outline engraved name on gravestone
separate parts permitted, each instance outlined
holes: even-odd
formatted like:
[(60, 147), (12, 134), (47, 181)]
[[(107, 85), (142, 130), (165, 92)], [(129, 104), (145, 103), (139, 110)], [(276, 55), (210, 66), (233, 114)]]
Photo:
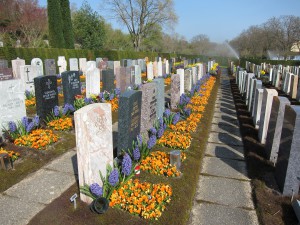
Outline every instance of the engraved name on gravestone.
[(34, 78), (35, 93), (36, 99), (36, 107), (37, 115), (39, 115), (41, 119), (42, 120), (46, 119), (46, 116), (51, 112), (54, 107), (54, 106), (58, 105), (58, 99), (57, 80), (57, 76), (55, 75), (51, 75), (47, 76), (41, 76)]
[(142, 92), (140, 91), (128, 90), (120, 95), (119, 103), (118, 116), (118, 155), (120, 155), (122, 150), (126, 151), (132, 147), (132, 141), (136, 139), (138, 134), (140, 134), (141, 114), (141, 110)]
[(61, 76), (62, 78), (63, 92), (64, 98), (64, 102), (65, 104), (68, 103), (73, 105), (74, 103), (75, 97), (76, 95), (80, 95), (81, 93), (80, 79), (79, 72), (77, 71), (65, 71), (67, 72), (63, 72)]
[(277, 159), (281, 135), (283, 123), (284, 118), (285, 108), (286, 105), (290, 105), (290, 101), (285, 97), (282, 97), (274, 96), (272, 106), (267, 135), (266, 139), (265, 150), (267, 157), (267, 159), (274, 163), (276, 163)]
[(299, 185), (300, 169), (299, 165), (300, 159), (300, 150), (299, 152), (300, 138), (299, 136), (300, 132), (300, 106), (296, 106), (286, 105), (285, 108), (284, 118), (282, 130), (281, 134), (280, 143), (277, 161), (275, 169), (275, 177), (278, 185), (283, 195), (298, 195), (299, 189)]
[[(79, 186), (82, 186), (86, 184), (90, 185), (97, 182), (101, 186), (103, 186), (102, 180), (100, 179), (99, 170), (105, 178), (107, 165), (113, 166), (113, 148), (112, 125), (111, 103), (95, 103), (83, 107), (74, 113), (76, 141)], [(84, 202), (91, 203), (93, 199), (81, 193), (79, 198)]]
[[(16, 122), (26, 116), (25, 97), (24, 92), (25, 94), (25, 87), (23, 83), (20, 79), (12, 79), (10, 80), (4, 80), (0, 82), (0, 109), (1, 107), (0, 114), (0, 125), (2, 129), (3, 126), (8, 129), (8, 122), (10, 121), (14, 121)], [(1, 128), (0, 131), (0, 137), (2, 134), (2, 130)]]
[(55, 75), (57, 74), (56, 70), (56, 66), (55, 61), (54, 59), (45, 59), (45, 74), (46, 76), (51, 75)]
[(157, 102), (156, 95), (157, 91), (155, 82), (151, 82), (143, 85), (142, 85), (141, 89), (142, 93), (142, 97), (141, 116), (141, 134), (143, 134), (147, 135), (147, 131), (153, 126), (153, 123), (156, 118), (156, 114)]
[(180, 100), (180, 75), (178, 74), (173, 74), (171, 77), (171, 107), (172, 109), (176, 109), (178, 104)]
[(102, 75), (103, 89), (102, 87), (103, 91), (113, 92), (111, 91), (115, 89), (114, 80), (114, 73), (113, 69), (105, 69), (107, 70), (102, 70)]

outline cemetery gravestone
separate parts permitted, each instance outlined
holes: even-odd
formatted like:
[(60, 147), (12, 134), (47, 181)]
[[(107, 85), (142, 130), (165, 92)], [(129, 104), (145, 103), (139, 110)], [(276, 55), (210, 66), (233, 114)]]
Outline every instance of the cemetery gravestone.
[(97, 68), (96, 68), (94, 63), (91, 63), (88, 68), (86, 72), (86, 97), (88, 98), (92, 95), (90, 94), (99, 95), (100, 93), (100, 70)]
[(61, 73), (66, 71), (67, 69), (67, 62), (64, 56), (59, 56), (58, 59), (57, 64), (59, 68), (59, 74), (61, 74)]
[(290, 196), (294, 194), (297, 195), (299, 190), (299, 185), (300, 169), (299, 165), (300, 159), (300, 153), (299, 149), (300, 143), (299, 131), (300, 125), (300, 106), (294, 106), (286, 105), (285, 108), (284, 118), (280, 141), (278, 156), (276, 165), (275, 170), (275, 177), (278, 185), (283, 195), (288, 195)]
[[(82, 186), (86, 184), (90, 185), (97, 182), (101, 186), (103, 186), (102, 180), (100, 179), (99, 170), (105, 178), (106, 174), (106, 169), (107, 165), (113, 166), (113, 146), (111, 105), (108, 103), (95, 103), (86, 106), (78, 110), (74, 113), (76, 140), (77, 153), (78, 171), (79, 185)], [(80, 199), (84, 202), (91, 203), (92, 199), (84, 194), (80, 194)]]
[(284, 118), (285, 108), (286, 105), (290, 105), (290, 101), (285, 97), (281, 97), (275, 96), (273, 98), (272, 108), (271, 111), (269, 124), (267, 134), (265, 148), (267, 159), (274, 163), (276, 163), (277, 159), (280, 142), (280, 140)]
[(154, 77), (158, 77), (158, 66), (157, 61), (154, 61), (153, 64), (153, 75)]
[(63, 72), (61, 76), (62, 77), (63, 93), (64, 97), (64, 101), (65, 105), (67, 103), (74, 105), (75, 96), (81, 94), (80, 79), (79, 72), (77, 71), (65, 71), (67, 72)]
[(119, 67), (117, 68), (116, 79), (116, 87), (119, 88), (122, 93), (126, 90), (128, 86), (130, 86), (131, 73), (129, 74), (127, 74), (126, 70), (128, 69), (125, 67)]
[(164, 97), (165, 92), (164, 79), (162, 78), (157, 78), (152, 81), (156, 84), (156, 98), (157, 102), (156, 115), (157, 118), (162, 118), (165, 110), (165, 95)]
[(254, 77), (253, 76), (250, 80), (249, 92), (247, 93), (248, 105), (248, 111), (251, 112), (251, 107), (253, 100), (254, 85), (256, 78)]
[(35, 91), (36, 101), (36, 110), (38, 116), (39, 114), (41, 121), (45, 119), (47, 115), (51, 112), (56, 105), (58, 105), (58, 98), (57, 81), (57, 77), (54, 75), (51, 75), (47, 76), (43, 76), (35, 77), (34, 80)]
[(13, 73), (12, 68), (0, 68), (0, 81), (5, 80), (13, 79)]
[(263, 93), (263, 97), (262, 101), (261, 110), (260, 120), (258, 136), (261, 143), (264, 144), (265, 144), (266, 140), (266, 136), (267, 134), (270, 116), (272, 106), (273, 98), (274, 96), (278, 96), (278, 92), (274, 89), (269, 89), (265, 88)]
[(140, 91), (128, 90), (120, 95), (119, 103), (118, 118), (118, 155), (120, 155), (122, 150), (126, 151), (132, 147), (132, 141), (135, 140), (140, 133), (141, 115), (141, 110), (142, 92)]
[(258, 87), (255, 91), (253, 107), (253, 122), (255, 126), (256, 130), (258, 128), (260, 123), (261, 109), (263, 93), (263, 89), (258, 89)]
[(161, 67), (163, 67), (161, 59), (161, 57), (157, 63), (157, 76), (159, 77), (163, 75), (163, 68)]
[(42, 60), (39, 58), (33, 58), (31, 61), (31, 66), (35, 66), (36, 68), (37, 76), (41, 76), (44, 75), (43, 64)]
[(147, 65), (147, 79), (149, 80), (153, 80), (154, 77), (153, 72), (153, 66), (152, 62), (149, 62)]
[(184, 92), (184, 69), (177, 69), (176, 73), (179, 74), (180, 80), (180, 94), (181, 96)]
[(171, 77), (171, 108), (173, 109), (177, 109), (177, 105), (179, 104), (180, 98), (180, 75), (178, 74), (173, 74)]
[(106, 91), (111, 92), (115, 89), (114, 80), (114, 71), (112, 69), (108, 69), (106, 70), (102, 70), (102, 77), (103, 87), (103, 91)]
[(186, 92), (191, 91), (192, 84), (192, 80), (191, 71), (190, 69), (186, 69), (185, 71), (184, 69), (184, 91)]
[(0, 59), (0, 69), (3, 68), (8, 68), (8, 61), (3, 59)]
[(117, 68), (121, 67), (120, 66), (120, 61), (114, 61), (114, 73), (116, 76), (117, 70)]
[(156, 97), (157, 93), (156, 84), (153, 82), (152, 82), (144, 84), (141, 88), (142, 94), (141, 117), (141, 126), (140, 130), (141, 134), (147, 135), (147, 131), (152, 127), (154, 122), (156, 118), (157, 101)]
[(85, 58), (79, 58), (79, 70), (82, 71), (83, 74), (86, 74), (87, 64), (87, 59)]
[(257, 79), (254, 81), (253, 92), (252, 101), (251, 105), (250, 112), (253, 118), (254, 118), (254, 101), (256, 96), (255, 95), (256, 91), (254, 90), (259, 89), (260, 89), (264, 86), (262, 86), (262, 81)]
[(21, 79), (24, 83), (25, 87), (25, 89), (29, 91), (34, 92), (34, 78), (37, 77), (38, 77), (37, 72), (37, 67), (35, 66), (24, 65), (26, 66), (21, 66), (20, 69), (21, 75)]
[(78, 63), (78, 59), (76, 58), (70, 58), (69, 61), (70, 66), (68, 67), (70, 67), (70, 71), (78, 71), (79, 69)]
[(17, 58), (17, 59), (11, 61), (12, 63), (12, 65), (13, 77), (19, 79), (17, 78), (21, 78), (21, 74), (20, 69), (21, 66), (25, 66), (25, 60)]
[(45, 59), (45, 74), (46, 76), (51, 75), (56, 75), (56, 67), (55, 60), (53, 59)]
[(25, 97), (24, 92), (25, 94), (25, 87), (23, 83), (20, 79), (13, 79), (11, 80), (4, 80), (0, 82), (0, 109), (1, 107), (0, 114), (0, 127), (1, 125), (0, 134), (1, 137), (2, 133), (2, 127), (8, 128), (8, 121), (12, 121), (16, 122), (26, 116)]
[(134, 67), (135, 73), (135, 82), (133, 82), (137, 85), (140, 85), (142, 83), (141, 76), (141, 67), (139, 65), (135, 65)]
[(298, 75), (296, 75), (292, 74), (291, 77), (290, 89), (290, 93), (289, 95), (292, 99), (296, 99), (297, 95), (298, 79)]

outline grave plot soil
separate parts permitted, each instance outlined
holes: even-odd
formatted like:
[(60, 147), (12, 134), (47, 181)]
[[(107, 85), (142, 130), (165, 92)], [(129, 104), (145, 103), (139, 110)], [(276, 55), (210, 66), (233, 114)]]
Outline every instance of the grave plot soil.
[[(247, 163), (248, 173), (252, 181), (254, 203), (255, 203), (260, 224), (267, 225), (295, 225), (299, 223), (291, 205), (291, 197), (283, 197), (280, 192), (275, 180), (274, 175), (275, 170), (274, 165), (265, 159), (264, 149), (264, 145), (260, 144), (258, 137), (258, 130), (255, 129), (250, 113), (248, 111), (244, 100), (240, 94), (234, 79), (231, 79), (231, 85), (233, 96), (235, 103), (238, 117), (240, 124), (240, 129), (244, 144), (245, 156)], [(279, 90), (279, 95), (287, 97)], [(263, 85), (269, 88), (272, 87), (269, 85)], [(292, 103), (296, 103), (290, 99)], [(299, 199), (299, 195), (295, 197)]]

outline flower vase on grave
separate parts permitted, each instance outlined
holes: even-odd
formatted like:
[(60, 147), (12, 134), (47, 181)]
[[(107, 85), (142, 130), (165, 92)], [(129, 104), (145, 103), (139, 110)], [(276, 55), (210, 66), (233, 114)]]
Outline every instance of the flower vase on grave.
[(106, 198), (103, 197), (99, 197), (95, 199), (91, 204), (90, 209), (94, 212), (99, 214), (103, 214), (108, 210), (109, 206), (109, 200)]

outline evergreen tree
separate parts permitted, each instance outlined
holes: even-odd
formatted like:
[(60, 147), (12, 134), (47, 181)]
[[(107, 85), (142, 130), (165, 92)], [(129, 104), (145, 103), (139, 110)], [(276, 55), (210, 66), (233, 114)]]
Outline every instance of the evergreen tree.
[(63, 34), (62, 15), (61, 16), (60, 1), (58, 0), (47, 0), (48, 21), (49, 31), (49, 42), (51, 47), (56, 48), (65, 48), (65, 42)]
[(69, 49), (73, 49), (74, 47), (74, 37), (72, 25), (70, 9), (70, 5), (69, 0), (60, 0), (60, 4), (62, 19), (63, 34), (65, 42), (65, 48)]

